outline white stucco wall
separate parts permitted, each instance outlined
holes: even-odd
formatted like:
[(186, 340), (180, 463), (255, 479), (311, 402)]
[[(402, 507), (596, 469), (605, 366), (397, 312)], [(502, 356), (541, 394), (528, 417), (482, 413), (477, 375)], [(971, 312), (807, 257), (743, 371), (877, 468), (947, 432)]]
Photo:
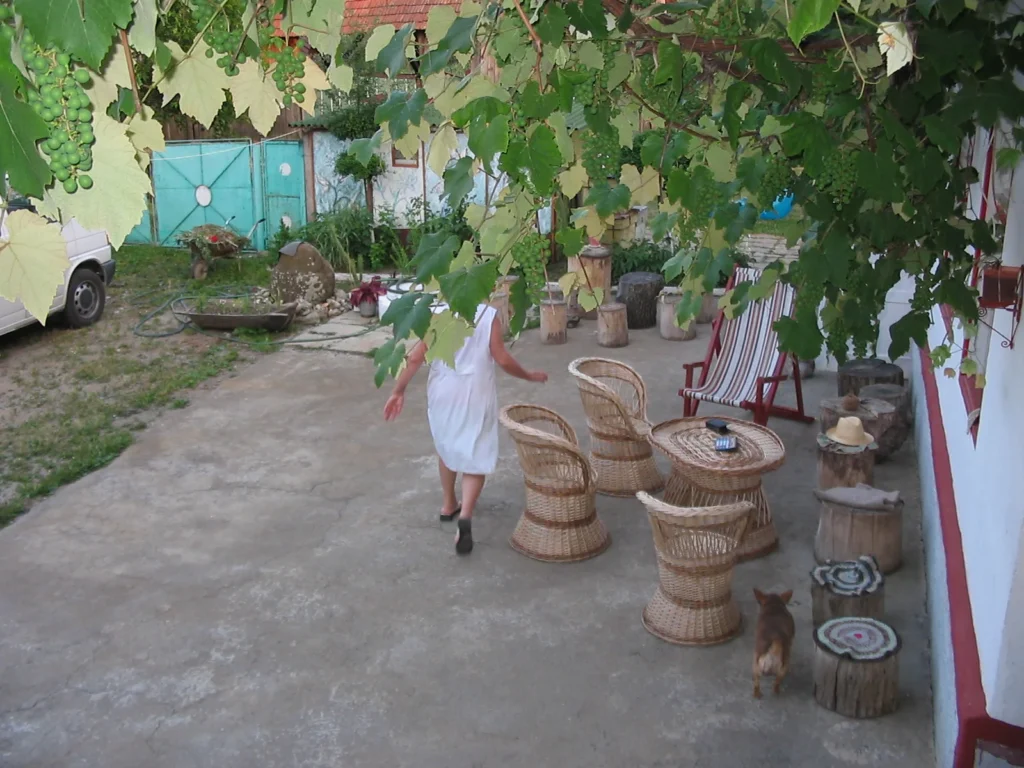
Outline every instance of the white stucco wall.
[[(987, 381), (983, 399), (976, 446), (967, 430), (967, 414), (958, 379), (937, 375), (938, 394), (950, 458), (983, 684), (990, 716), (1024, 727), (1024, 663), (1021, 659), (1024, 613), (1024, 473), (1024, 335), (1018, 335), (1014, 349), (1004, 348), (994, 336), (986, 363)], [(1018, 174), (1010, 197), (1003, 255), (1004, 265), (1021, 265), (1024, 259), (1024, 175)], [(999, 309), (986, 317), (1000, 334), (1010, 335), (1011, 313)], [(942, 344), (946, 330), (937, 308), (929, 339), (932, 345)], [(934, 560), (929, 559), (929, 571), (938, 568)], [(922, 486), (928, 486), (922, 471)], [(922, 463), (931, 458), (921, 454)]]
[(942, 767), (952, 765), (957, 735), (957, 707), (951, 629), (950, 610), (947, 585), (946, 560), (938, 511), (938, 504), (932, 454), (932, 445), (927, 407), (921, 375), (920, 355), (913, 354), (912, 359), (915, 424), (915, 443), (919, 464), (922, 512), (922, 535), (925, 552), (928, 614), (931, 636), (931, 662), (936, 765)]

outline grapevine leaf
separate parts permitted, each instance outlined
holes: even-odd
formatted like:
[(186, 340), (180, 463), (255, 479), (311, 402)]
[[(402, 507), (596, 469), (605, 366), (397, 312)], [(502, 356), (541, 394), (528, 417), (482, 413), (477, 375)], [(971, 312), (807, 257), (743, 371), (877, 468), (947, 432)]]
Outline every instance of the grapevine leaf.
[(548, 118), (547, 122), (554, 132), (557, 144), (561, 155), (567, 161), (571, 160), (575, 155), (575, 149), (572, 139), (569, 134), (566, 124), (566, 117), (564, 113), (560, 112), (555, 112)]
[(405, 363), (406, 351), (405, 343), (396, 338), (392, 338), (374, 352), (374, 361), (377, 366), (374, 379), (376, 388), (380, 388), (389, 375), (396, 376), (401, 370)]
[(692, 260), (692, 256), (682, 249), (670, 257), (661, 268), (667, 282), (675, 282), (684, 272), (688, 266), (688, 262)]
[(393, 140), (402, 138), (408, 131), (410, 123), (419, 124), (422, 118), (427, 102), (427, 97), (424, 89), (418, 89), (411, 94), (398, 91), (393, 91), (385, 102), (376, 108), (375, 118), (378, 123), (387, 122), (389, 134)]
[(380, 320), (381, 325), (392, 325), (394, 329), (395, 339), (399, 340), (407, 338), (412, 334), (422, 339), (426, 334), (430, 324), (431, 314), (431, 306), (434, 301), (434, 297), (428, 294), (410, 292), (405, 294), (390, 304), (387, 310)]
[(62, 222), (74, 218), (85, 228), (107, 232), (112, 248), (120, 248), (128, 234), (141, 220), (146, 209), (146, 196), (153, 194), (149, 176), (140, 166), (136, 156), (136, 149), (128, 137), (126, 126), (113, 120), (103, 113), (97, 112), (94, 117), (95, 142), (93, 155), (94, 166), (90, 173), (95, 185), (89, 189), (80, 188), (73, 194), (67, 194), (59, 184), (47, 195), (49, 206), (59, 209)]
[(840, 0), (799, 0), (796, 5), (787, 27), (788, 34), (793, 43), (798, 46), (807, 36), (825, 28), (840, 5)]
[(930, 307), (925, 310), (912, 310), (890, 326), (890, 333), (891, 341), (888, 352), (890, 360), (895, 360), (901, 357), (909, 351), (911, 340), (923, 348), (927, 343), (927, 331), (931, 324)]
[(411, 158), (417, 157), (422, 145), (430, 139), (431, 134), (430, 123), (425, 119), (415, 125), (411, 125), (405, 135), (400, 139), (394, 140), (393, 145), (401, 152), (403, 156)]
[(600, 70), (604, 69), (605, 65), (604, 57), (600, 49), (593, 41), (584, 41), (578, 48), (578, 56), (581, 63), (589, 69)]
[(472, 203), (467, 206), (465, 214), (466, 221), (474, 231), (480, 230), (487, 212), (486, 208), (480, 204)]
[(476, 260), (476, 249), (473, 240), (465, 240), (462, 244), (450, 267), (450, 271), (468, 268), (474, 264)]
[(666, 175), (679, 159), (683, 157), (689, 146), (689, 136), (681, 132), (676, 132), (672, 134), (667, 143), (659, 132), (650, 132), (644, 138), (641, 148), (641, 161), (643, 165), (660, 170)]
[(632, 71), (633, 63), (633, 57), (627, 52), (623, 51), (616, 55), (608, 72), (608, 79), (607, 88), (611, 93), (620, 86), (628, 78)]
[(382, 142), (383, 134), (382, 130), (378, 129), (372, 137), (368, 138), (352, 140), (347, 153), (353, 157), (362, 165), (366, 166), (374, 155), (379, 151)]
[(722, 123), (726, 130), (730, 143), (734, 150), (738, 147), (740, 129), (743, 120), (739, 113), (739, 109), (753, 89), (748, 83), (738, 81), (733, 83), (726, 89), (725, 100), (722, 115)]
[(444, 181), (444, 194), (452, 209), (457, 209), (474, 189), (473, 166), (473, 157), (460, 157), (455, 163), (446, 169), (443, 175)]
[(823, 337), (817, 323), (802, 323), (791, 317), (783, 317), (775, 322), (774, 327), (778, 334), (779, 344), (780, 349), (793, 353), (800, 359), (815, 359), (820, 352)]
[(750, 43), (746, 50), (756, 71), (768, 81), (777, 85), (786, 84), (791, 91), (797, 90), (801, 81), (800, 71), (788, 56), (777, 41), (770, 39), (760, 39)]
[(158, 38), (154, 55), (154, 62), (158, 71), (166, 71), (171, 65), (173, 61), (173, 55), (171, 50), (168, 45)]
[(580, 252), (584, 244), (586, 233), (584, 229), (570, 228), (560, 230), (556, 234), (556, 241), (562, 245), (565, 256), (569, 257), (574, 256)]
[(262, 69), (258, 63), (251, 59), (239, 65), (239, 74), (232, 79), (232, 96), (235, 112), (239, 115), (247, 112), (251, 123), (261, 135), (267, 136), (280, 114), (281, 108), (277, 100), (280, 94), (272, 78), (265, 77)]
[(562, 158), (553, 131), (547, 125), (539, 125), (528, 139), (525, 154), (525, 165), (529, 171), (531, 180), (538, 193), (545, 195), (549, 194), (553, 188), (554, 177), (562, 163)]
[(299, 107), (311, 115), (315, 115), (315, 106), (318, 91), (327, 91), (331, 89), (331, 85), (322, 69), (311, 58), (307, 58), (304, 63), (304, 73), (300, 81), (306, 88), (305, 98), (301, 102), (297, 102)]
[(459, 247), (459, 240), (453, 235), (449, 235), (445, 232), (425, 234), (420, 242), (416, 253), (412, 261), (413, 266), (417, 267), (416, 279), (421, 282), (426, 282), (433, 278), (438, 278), (449, 271), (450, 265), (456, 251)]
[(376, 70), (386, 74), (392, 79), (399, 75), (407, 65), (406, 48), (413, 30), (413, 24), (406, 24), (389, 39), (387, 43), (380, 51), (376, 58)]
[(448, 5), (436, 5), (429, 11), (425, 30), (427, 43), (431, 45), (436, 45), (443, 40), (457, 17), (455, 9)]
[(642, 172), (630, 164), (624, 164), (621, 171), (621, 183), (629, 188), (632, 205), (645, 205), (657, 199), (660, 195), (660, 177), (657, 171), (652, 168), (645, 167)]
[(36, 142), (47, 137), (49, 133), (46, 123), (28, 105), (16, 97), (11, 77), (0, 75), (0, 183), (8, 173), (12, 186), (21, 193), (38, 198), (42, 197), (45, 187), (52, 178), (50, 170), (36, 148)]
[(126, 133), (136, 150), (137, 158), (142, 168), (148, 168), (150, 160), (149, 152), (161, 152), (165, 150), (165, 141), (163, 133), (163, 127), (154, 115), (153, 109), (144, 105), (143, 112), (133, 115), (126, 125)]
[(156, 84), (163, 96), (164, 106), (176, 96), (180, 96), (179, 104), (181, 111), (193, 117), (206, 128), (210, 126), (225, 100), (225, 89), (232, 87), (228, 77), (216, 63), (216, 59), (206, 57), (207, 44), (200, 39), (191, 55), (186, 57), (185, 52), (174, 42), (166, 43), (172, 54), (172, 62), (168, 70), (161, 70), (162, 79)]
[(452, 52), (467, 52), (472, 49), (478, 16), (461, 16), (455, 19), (437, 46)]
[(353, 85), (354, 77), (354, 72), (351, 66), (339, 63), (336, 59), (327, 71), (327, 78), (333, 86), (346, 94), (350, 92)]
[[(558, 279), (559, 287), (565, 297), (568, 297), (575, 288), (579, 281), (579, 277), (576, 272), (567, 272)], [(583, 230), (576, 230), (581, 232)]]
[(522, 115), (528, 119), (545, 120), (554, 112), (558, 105), (558, 98), (557, 94), (550, 92), (542, 94), (536, 81), (531, 80), (526, 86), (522, 94), (519, 108)]
[(41, 216), (26, 210), (17, 210), (0, 219), (8, 230), (8, 238), (0, 240), (0, 297), (13, 302), (20, 300), (31, 315), (44, 325), (58, 287), (64, 282), (66, 272), (70, 265), (67, 255), (67, 244), (63, 237), (60, 226), (49, 222)]
[(487, 173), (491, 173), (491, 163), (493, 158), (507, 149), (509, 138), (509, 119), (507, 115), (499, 115), (488, 123), (480, 118), (473, 120), (469, 126), (467, 143), (469, 148), (482, 162)]
[(606, 228), (606, 223), (603, 217), (600, 216), (593, 205), (587, 205), (585, 207), (574, 209), (571, 220), (575, 227), (583, 227), (589, 237), (596, 238), (602, 236)]
[(83, 11), (80, 0), (31, 0), (18, 3), (18, 10), (25, 26), (39, 43), (51, 46), (75, 56), (94, 70), (99, 68), (109, 49), (118, 28), (126, 30), (131, 22), (133, 13), (132, 0), (89, 0), (87, 12)]
[(539, 37), (546, 45), (555, 46), (561, 44), (570, 21), (568, 15), (559, 3), (546, 3), (540, 18), (535, 27)]
[(289, 0), (287, 5), (289, 26), (294, 28), (293, 34), (298, 34), (307, 39), (312, 47), (318, 51), (331, 53), (335, 52), (341, 41), (341, 34), (344, 6), (344, 2), (329, 2), (325, 0)]
[(518, 27), (508, 25), (502, 32), (497, 35), (494, 41), (494, 49), (498, 56), (502, 61), (506, 60), (521, 48), (524, 44), (522, 32)]
[(157, 0), (134, 0), (134, 19), (129, 34), (130, 46), (140, 53), (149, 56), (154, 53), (156, 46), (156, 27), (158, 16)]
[(497, 208), (494, 214), (485, 220), (480, 228), (480, 240), (481, 252), (490, 256), (502, 256), (512, 237), (511, 231), (516, 224), (514, 215), (508, 207)]
[(595, 39), (605, 38), (608, 34), (608, 25), (602, 0), (583, 0), (582, 8), (574, 2), (565, 3), (565, 9), (571, 23), (576, 27), (578, 31), (591, 34)]
[(509, 298), (510, 303), (513, 313), (510, 322), (510, 333), (514, 336), (518, 336), (526, 324), (527, 314), (530, 307), (531, 303), (527, 290), (525, 280), (517, 280), (512, 285)]
[(957, 153), (961, 145), (961, 136), (955, 126), (938, 115), (929, 115), (922, 120), (928, 138), (947, 154), (952, 155)]
[(728, 182), (733, 180), (736, 174), (735, 157), (733, 153), (725, 147), (720, 144), (714, 144), (708, 148), (705, 159), (707, 166), (711, 171), (716, 180), (722, 182)]
[(682, 91), (683, 83), (683, 61), (682, 52), (678, 45), (669, 40), (659, 42), (657, 53), (658, 65), (654, 77), (654, 85), (659, 86), (668, 82), (672, 82), (672, 93), (678, 93)]
[(376, 27), (373, 31), (365, 44), (364, 53), (366, 62), (376, 62), (380, 54), (388, 43), (391, 41), (395, 34), (395, 28), (390, 23)]
[(905, 23), (892, 21), (880, 23), (878, 30), (878, 49), (886, 59), (887, 73), (890, 77), (911, 62), (913, 58), (913, 47)]
[(464, 344), (466, 339), (473, 334), (473, 328), (466, 320), (454, 314), (449, 309), (432, 316), (427, 338), (428, 349), (426, 358), (427, 362), (441, 361), (453, 367), (455, 363), (455, 356)]
[(630, 204), (631, 196), (629, 187), (624, 184), (620, 184), (614, 187), (610, 186), (607, 181), (600, 181), (592, 187), (586, 201), (587, 205), (593, 205), (598, 216), (603, 219), (618, 211), (626, 208)]
[(675, 212), (661, 211), (651, 219), (651, 232), (653, 241), (657, 243), (665, 239), (678, 222), (679, 214)]
[(458, 149), (458, 139), (454, 128), (450, 123), (446, 123), (432, 138), (427, 160), (428, 166), (438, 177), (442, 176), (448, 164), (452, 158), (452, 154)]
[(566, 197), (571, 198), (576, 196), (588, 181), (588, 175), (581, 163), (577, 163), (558, 175), (558, 181), (562, 192)]
[(122, 88), (131, 88), (131, 78), (122, 44), (118, 42), (113, 46), (102, 67), (96, 72), (92, 73), (91, 82), (87, 90), (95, 109), (102, 111), (117, 99)]
[(479, 305), (485, 302), (493, 289), (498, 275), (497, 269), (498, 265), (497, 260), (489, 260), (470, 267), (451, 272), (439, 278), (443, 294), (451, 307), (457, 314), (468, 320), (474, 320)]

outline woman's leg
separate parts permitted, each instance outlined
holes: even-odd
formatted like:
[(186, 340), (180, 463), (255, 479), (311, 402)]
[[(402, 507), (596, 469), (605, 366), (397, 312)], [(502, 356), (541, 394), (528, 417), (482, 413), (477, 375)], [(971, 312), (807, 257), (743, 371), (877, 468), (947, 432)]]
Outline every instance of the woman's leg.
[(473, 474), (463, 474), (462, 488), (463, 494), (461, 519), (471, 519), (477, 502), (480, 495), (486, 479), (485, 475)]
[(462, 484), (463, 497), (461, 514), (458, 520), (458, 529), (455, 546), (457, 554), (469, 554), (473, 548), (473, 542), (471, 528), (471, 520), (475, 507), (484, 485), (485, 475), (464, 473)]
[(457, 473), (448, 468), (440, 457), (438, 459), (438, 465), (443, 497), (443, 503), (441, 514), (445, 516), (450, 516), (458, 507), (458, 502), (456, 496), (455, 489)]

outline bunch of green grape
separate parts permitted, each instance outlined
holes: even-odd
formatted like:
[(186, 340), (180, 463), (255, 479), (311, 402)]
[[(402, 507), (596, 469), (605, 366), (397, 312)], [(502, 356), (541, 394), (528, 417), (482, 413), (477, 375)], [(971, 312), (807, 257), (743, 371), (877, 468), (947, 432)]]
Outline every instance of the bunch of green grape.
[(597, 76), (593, 73), (587, 72), (589, 75), (588, 79), (581, 83), (575, 85), (573, 93), (575, 102), (584, 107), (592, 106), (595, 102), (595, 92), (597, 84)]
[(9, 44), (15, 35), (15, 29), (13, 25), (14, 15), (14, 11), (10, 4), (10, 0), (0, 0), (0, 43)]
[[(223, 3), (212, 0), (192, 0), (193, 17), (200, 30), (204, 30), (203, 39), (208, 47), (205, 55), (209, 58), (218, 57), (216, 63), (229, 76), (236, 76), (239, 72), (239, 65), (248, 59), (242, 48), (245, 32), (240, 24), (232, 25), (228, 16), (223, 10)], [(261, 39), (261, 46), (269, 42), (270, 32), (269, 25), (256, 23)]]
[(791, 191), (795, 179), (794, 174), (787, 159), (781, 155), (776, 155), (768, 158), (766, 171), (762, 177), (757, 194), (759, 201), (764, 208), (771, 207), (777, 199)]
[(585, 134), (582, 147), (582, 164), (590, 179), (595, 183), (610, 177), (618, 177), (621, 171), (622, 163), (622, 150), (615, 131), (598, 133), (591, 131)]
[(856, 157), (853, 153), (841, 150), (835, 150), (827, 155), (824, 159), (823, 168), (816, 181), (818, 188), (823, 192), (830, 195), (836, 208), (840, 210), (850, 202), (857, 180)]
[(653, 56), (645, 56), (640, 59), (639, 78), (640, 90), (656, 109), (664, 115), (673, 119), (687, 118), (696, 123), (703, 114), (711, 112), (709, 102), (697, 87), (701, 81), (697, 78), (701, 73), (701, 66), (694, 57), (685, 56), (682, 77), (682, 92), (677, 92), (670, 82), (656, 85), (655, 78), (657, 67)]
[(27, 101), (39, 117), (46, 121), (50, 136), (41, 144), (41, 149), (50, 159), (49, 168), (68, 194), (72, 194), (80, 188), (91, 189), (94, 180), (86, 173), (92, 168), (93, 161), (91, 148), (95, 141), (91, 100), (83, 88), (90, 80), (89, 71), (83, 68), (68, 54), (37, 45), (30, 32), (26, 30), (22, 36), (21, 51), (26, 66), (30, 72), (33, 86), (27, 93)]
[(518, 241), (513, 247), (511, 253), (515, 262), (522, 271), (528, 298), (535, 304), (539, 304), (543, 297), (546, 286), (545, 268), (549, 258), (549, 244), (547, 238), (536, 232), (531, 232)]
[(306, 86), (300, 81), (304, 77), (306, 56), (300, 49), (285, 46), (280, 49), (264, 49), (264, 55), (273, 63), (272, 74), (275, 83), (279, 91), (283, 94), (282, 102), (286, 107), (294, 102), (301, 104), (305, 99)]

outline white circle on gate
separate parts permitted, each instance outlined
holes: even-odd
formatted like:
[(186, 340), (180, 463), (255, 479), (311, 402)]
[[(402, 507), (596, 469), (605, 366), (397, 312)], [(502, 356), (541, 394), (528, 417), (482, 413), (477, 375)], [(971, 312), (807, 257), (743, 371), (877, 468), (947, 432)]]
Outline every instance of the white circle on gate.
[(289, 163), (281, 163), (279, 170), (282, 176), (290, 176), (292, 169)]
[(281, 223), (287, 228), (291, 229), (293, 222), (289, 215), (283, 215), (281, 218)]
[(205, 185), (199, 185), (195, 191), (195, 198), (198, 205), (202, 207), (206, 207), (210, 205), (212, 201), (212, 193), (209, 187)]

